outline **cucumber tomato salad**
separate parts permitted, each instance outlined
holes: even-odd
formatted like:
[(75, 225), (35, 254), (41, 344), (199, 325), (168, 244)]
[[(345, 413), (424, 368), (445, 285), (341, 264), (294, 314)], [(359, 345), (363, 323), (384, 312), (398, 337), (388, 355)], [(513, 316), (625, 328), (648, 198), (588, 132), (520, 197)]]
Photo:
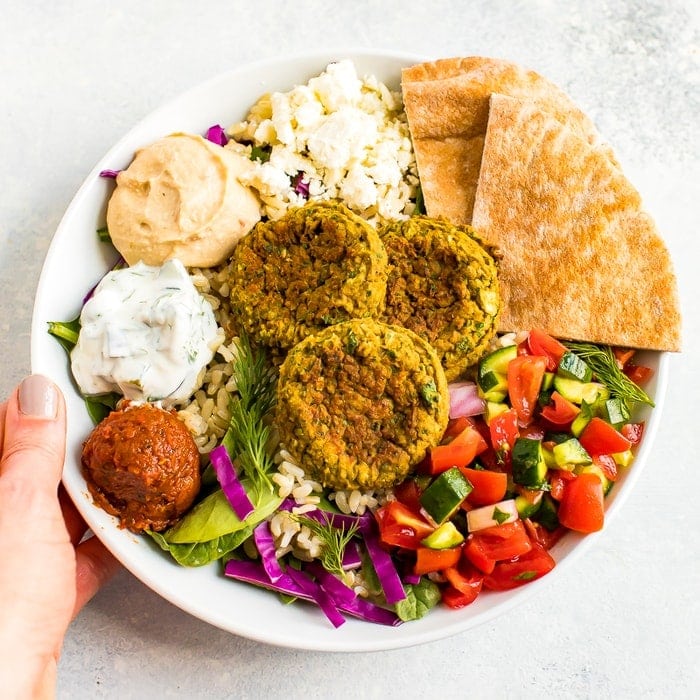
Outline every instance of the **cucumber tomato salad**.
[(441, 603), (456, 609), (472, 603), (483, 589), (500, 591), (522, 586), (547, 574), (556, 564), (548, 550), (569, 530), (585, 534), (600, 530), (604, 523), (605, 500), (622, 470), (629, 468), (643, 433), (643, 424), (630, 420), (635, 402), (653, 404), (641, 387), (649, 378), (652, 370), (634, 363), (634, 351), (579, 343), (563, 343), (534, 328), (521, 341), (493, 351), (479, 362), (475, 389), (470, 383), (451, 386), (451, 419), (441, 444), (431, 450), (415, 475), (395, 488), (395, 499), (374, 512), (382, 542), (413, 575), (427, 577), (438, 584)]

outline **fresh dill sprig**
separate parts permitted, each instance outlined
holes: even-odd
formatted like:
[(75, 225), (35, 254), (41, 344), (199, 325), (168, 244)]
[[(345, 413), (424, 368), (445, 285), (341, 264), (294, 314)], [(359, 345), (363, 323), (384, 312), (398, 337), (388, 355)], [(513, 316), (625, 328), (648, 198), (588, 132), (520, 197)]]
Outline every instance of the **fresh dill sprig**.
[(265, 351), (261, 348), (252, 346), (246, 334), (241, 333), (237, 342), (238, 352), (233, 361), (232, 372), (238, 394), (245, 410), (253, 412), (261, 419), (265, 417), (275, 405), (277, 372), (273, 365), (269, 361)]
[(565, 342), (566, 347), (586, 362), (600, 382), (609, 388), (613, 396), (621, 399), (628, 405), (633, 402), (639, 402), (654, 407), (654, 402), (645, 391), (625, 375), (619, 366), (610, 346), (597, 345), (589, 343)]
[(231, 415), (228, 428), (223, 440), (224, 445), (233, 459), (237, 460), (245, 474), (252, 480), (258, 492), (274, 490), (270, 475), (274, 468), (274, 461), (267, 448), (270, 436), (270, 426), (264, 421), (276, 403), (276, 369), (269, 363), (264, 350), (257, 348), (253, 348), (246, 336), (240, 336), (238, 343), (238, 352), (232, 366), (232, 376), (237, 388), (237, 395), (233, 396), (230, 405)]
[(323, 567), (330, 572), (336, 574), (342, 578), (345, 573), (342, 563), (344, 551), (347, 545), (355, 535), (359, 526), (355, 524), (347, 528), (334, 526), (327, 518), (324, 523), (304, 515), (295, 515), (294, 517), (300, 524), (308, 527), (324, 544), (319, 558)]

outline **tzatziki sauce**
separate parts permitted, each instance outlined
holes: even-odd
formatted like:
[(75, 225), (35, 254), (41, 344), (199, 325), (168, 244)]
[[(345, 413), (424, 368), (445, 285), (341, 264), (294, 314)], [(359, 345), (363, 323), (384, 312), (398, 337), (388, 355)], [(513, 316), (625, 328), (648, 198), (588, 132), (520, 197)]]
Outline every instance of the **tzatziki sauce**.
[(117, 392), (134, 401), (160, 401), (166, 407), (189, 398), (201, 383), (201, 371), (211, 360), (216, 349), (223, 339), (223, 332), (217, 325), (211, 305), (196, 289), (184, 266), (179, 260), (172, 259), (159, 266), (149, 266), (140, 261), (132, 266), (111, 271), (101, 280), (84, 306), (80, 316), (81, 327), (77, 344), (71, 354), (71, 364), (74, 377), (84, 395), (94, 395)]

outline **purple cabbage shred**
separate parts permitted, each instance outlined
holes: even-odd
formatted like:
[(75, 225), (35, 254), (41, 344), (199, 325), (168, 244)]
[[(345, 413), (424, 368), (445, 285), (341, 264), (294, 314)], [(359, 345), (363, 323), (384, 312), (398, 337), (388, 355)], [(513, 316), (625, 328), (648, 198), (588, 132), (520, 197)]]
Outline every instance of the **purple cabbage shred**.
[(206, 139), (211, 142), (221, 146), (225, 146), (228, 142), (228, 139), (224, 130), (221, 125), (215, 124), (208, 128), (206, 135)]

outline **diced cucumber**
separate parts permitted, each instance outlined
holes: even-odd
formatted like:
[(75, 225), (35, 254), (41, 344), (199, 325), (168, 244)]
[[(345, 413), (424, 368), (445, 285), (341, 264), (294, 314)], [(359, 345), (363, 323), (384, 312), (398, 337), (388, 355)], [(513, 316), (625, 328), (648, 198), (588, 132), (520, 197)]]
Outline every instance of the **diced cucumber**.
[(587, 465), (593, 463), (589, 454), (581, 444), (577, 438), (573, 437), (554, 446), (553, 451), (554, 459), (559, 468), (565, 468), (569, 465)]
[(528, 518), (535, 514), (539, 509), (543, 498), (544, 492), (539, 490), (526, 490), (528, 491), (527, 495), (521, 494), (515, 497), (515, 502), (518, 513), (521, 518)]
[(421, 544), (432, 549), (446, 549), (451, 548), (460, 544), (465, 540), (464, 536), (457, 528), (453, 522), (448, 520), (441, 525), (429, 535), (421, 541)]
[(546, 479), (547, 467), (542, 450), (542, 441), (535, 439), (518, 437), (515, 442), (512, 452), (512, 475), (515, 483), (531, 488), (539, 488), (544, 484)]
[(603, 405), (603, 417), (611, 424), (616, 427), (628, 421), (630, 417), (630, 413), (626, 404), (622, 399), (615, 397), (605, 401)]
[(590, 404), (594, 404), (607, 399), (610, 397), (610, 391), (606, 386), (598, 382), (589, 382), (584, 384), (582, 392), (582, 400)]
[(494, 372), (488, 372), (479, 376), (477, 380), (477, 384), (480, 394), (487, 402), (502, 403), (505, 399), (507, 395), (507, 375)]
[(470, 533), (511, 522), (513, 522), (519, 519), (518, 511), (514, 499), (508, 499), (492, 505), (480, 507), (467, 512), (467, 524)]
[(541, 391), (548, 391), (553, 389), (553, 383), (555, 374), (552, 372), (545, 372), (543, 378), (541, 387)]
[(607, 478), (603, 472), (598, 466), (592, 464), (590, 465), (581, 467), (576, 470), (576, 474), (587, 473), (594, 473), (599, 477), (603, 485), (603, 492), (606, 497), (612, 488), (614, 482)]
[(629, 467), (633, 460), (634, 456), (632, 450), (628, 449), (627, 451), (612, 454), (612, 457), (616, 464), (621, 467)]
[(583, 399), (583, 394), (585, 383), (575, 379), (565, 377), (557, 374), (554, 378), (553, 383), (554, 389), (566, 399), (576, 404), (581, 404)]
[(592, 370), (582, 358), (570, 351), (566, 351), (562, 357), (557, 368), (557, 374), (564, 377), (577, 380), (585, 383), (590, 381), (592, 377)]
[(550, 449), (543, 444), (542, 447), (542, 454), (547, 468), (552, 469), (556, 469), (560, 468), (555, 459), (553, 449)]
[(438, 475), (423, 492), (420, 497), (421, 506), (432, 519), (439, 525), (446, 521), (459, 507), (468, 494), (474, 489), (458, 468), (453, 467)]
[(487, 401), (485, 406), (484, 419), (488, 426), (495, 417), (508, 410), (508, 404), (500, 402)]
[(555, 530), (559, 525), (558, 514), (558, 503), (548, 494), (544, 494), (539, 508), (537, 512), (533, 517), (534, 520), (550, 531)]
[(486, 401), (495, 402), (503, 402), (507, 395), (507, 373), (508, 365), (517, 355), (517, 345), (509, 345), (495, 350), (481, 359), (478, 366), (477, 375), (477, 384), (481, 395)]
[(595, 414), (593, 406), (586, 401), (581, 402), (581, 410), (574, 419), (571, 426), (571, 433), (578, 438)]
[(507, 374), (508, 365), (517, 355), (517, 345), (513, 344), (499, 348), (488, 354), (479, 361), (478, 374), (480, 376), (489, 372), (494, 372), (503, 375)]

